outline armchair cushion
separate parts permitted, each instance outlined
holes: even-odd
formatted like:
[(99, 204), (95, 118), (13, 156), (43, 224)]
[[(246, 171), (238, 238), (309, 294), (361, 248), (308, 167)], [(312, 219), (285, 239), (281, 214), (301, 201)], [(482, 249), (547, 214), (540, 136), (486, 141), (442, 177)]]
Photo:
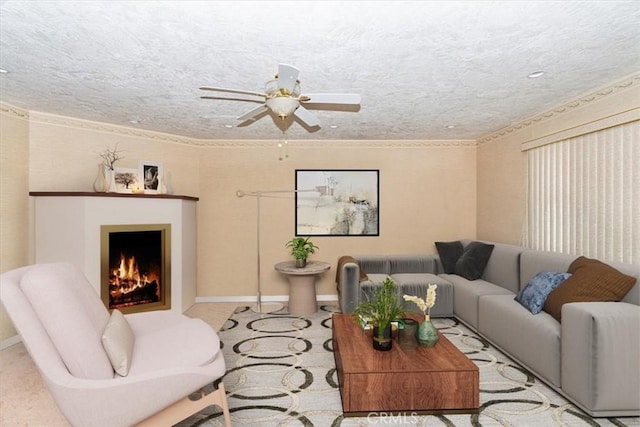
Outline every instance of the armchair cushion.
[(116, 373), (122, 376), (126, 376), (129, 372), (134, 346), (135, 337), (129, 324), (123, 315), (119, 310), (115, 309), (112, 313), (109, 321), (102, 336), (102, 344)]

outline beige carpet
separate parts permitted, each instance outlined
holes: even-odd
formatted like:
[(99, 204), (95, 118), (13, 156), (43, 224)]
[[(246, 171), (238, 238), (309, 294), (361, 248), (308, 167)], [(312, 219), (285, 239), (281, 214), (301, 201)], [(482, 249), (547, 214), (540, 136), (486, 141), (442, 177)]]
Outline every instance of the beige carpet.
[[(40, 375), (22, 343), (20, 343), (0, 351), (0, 426), (5, 427), (27, 426), (40, 427), (68, 427), (69, 424), (59, 411), (43, 382)], [(235, 303), (199, 303), (190, 308), (185, 314), (192, 317), (201, 318), (218, 331), (239, 304)]]

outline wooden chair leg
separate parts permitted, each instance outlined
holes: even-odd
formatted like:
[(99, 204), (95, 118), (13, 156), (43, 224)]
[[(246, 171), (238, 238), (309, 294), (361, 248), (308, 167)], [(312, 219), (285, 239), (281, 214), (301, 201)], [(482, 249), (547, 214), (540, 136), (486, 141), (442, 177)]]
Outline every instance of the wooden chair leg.
[(201, 398), (194, 401), (186, 397), (139, 423), (136, 427), (147, 427), (172, 426), (207, 407), (215, 404), (221, 408), (226, 427), (231, 427), (230, 414), (225, 391), (224, 384), (220, 382), (217, 390), (205, 395), (203, 389), (200, 390)]

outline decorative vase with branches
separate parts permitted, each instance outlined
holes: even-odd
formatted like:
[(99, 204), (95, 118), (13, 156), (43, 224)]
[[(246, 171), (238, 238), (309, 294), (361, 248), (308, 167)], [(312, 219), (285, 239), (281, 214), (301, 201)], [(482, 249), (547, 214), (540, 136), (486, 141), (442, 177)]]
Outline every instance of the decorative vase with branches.
[(418, 327), (416, 331), (416, 338), (419, 344), (424, 347), (431, 347), (435, 346), (439, 339), (439, 333), (433, 324), (430, 319), (430, 310), (435, 305), (436, 299), (436, 294), (437, 284), (429, 284), (428, 287), (426, 297), (424, 300), (416, 296), (403, 295), (403, 300), (415, 303), (424, 315), (424, 320)]

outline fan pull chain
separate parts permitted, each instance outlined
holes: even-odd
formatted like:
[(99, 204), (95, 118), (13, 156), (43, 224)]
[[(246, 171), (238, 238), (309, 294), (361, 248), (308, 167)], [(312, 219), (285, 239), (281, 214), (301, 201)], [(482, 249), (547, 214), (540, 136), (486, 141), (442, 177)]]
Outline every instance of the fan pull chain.
[(280, 139), (278, 143), (278, 147), (280, 152), (279, 155), (279, 160), (289, 159), (288, 158), (288, 141), (286, 135), (286, 130), (283, 130)]

